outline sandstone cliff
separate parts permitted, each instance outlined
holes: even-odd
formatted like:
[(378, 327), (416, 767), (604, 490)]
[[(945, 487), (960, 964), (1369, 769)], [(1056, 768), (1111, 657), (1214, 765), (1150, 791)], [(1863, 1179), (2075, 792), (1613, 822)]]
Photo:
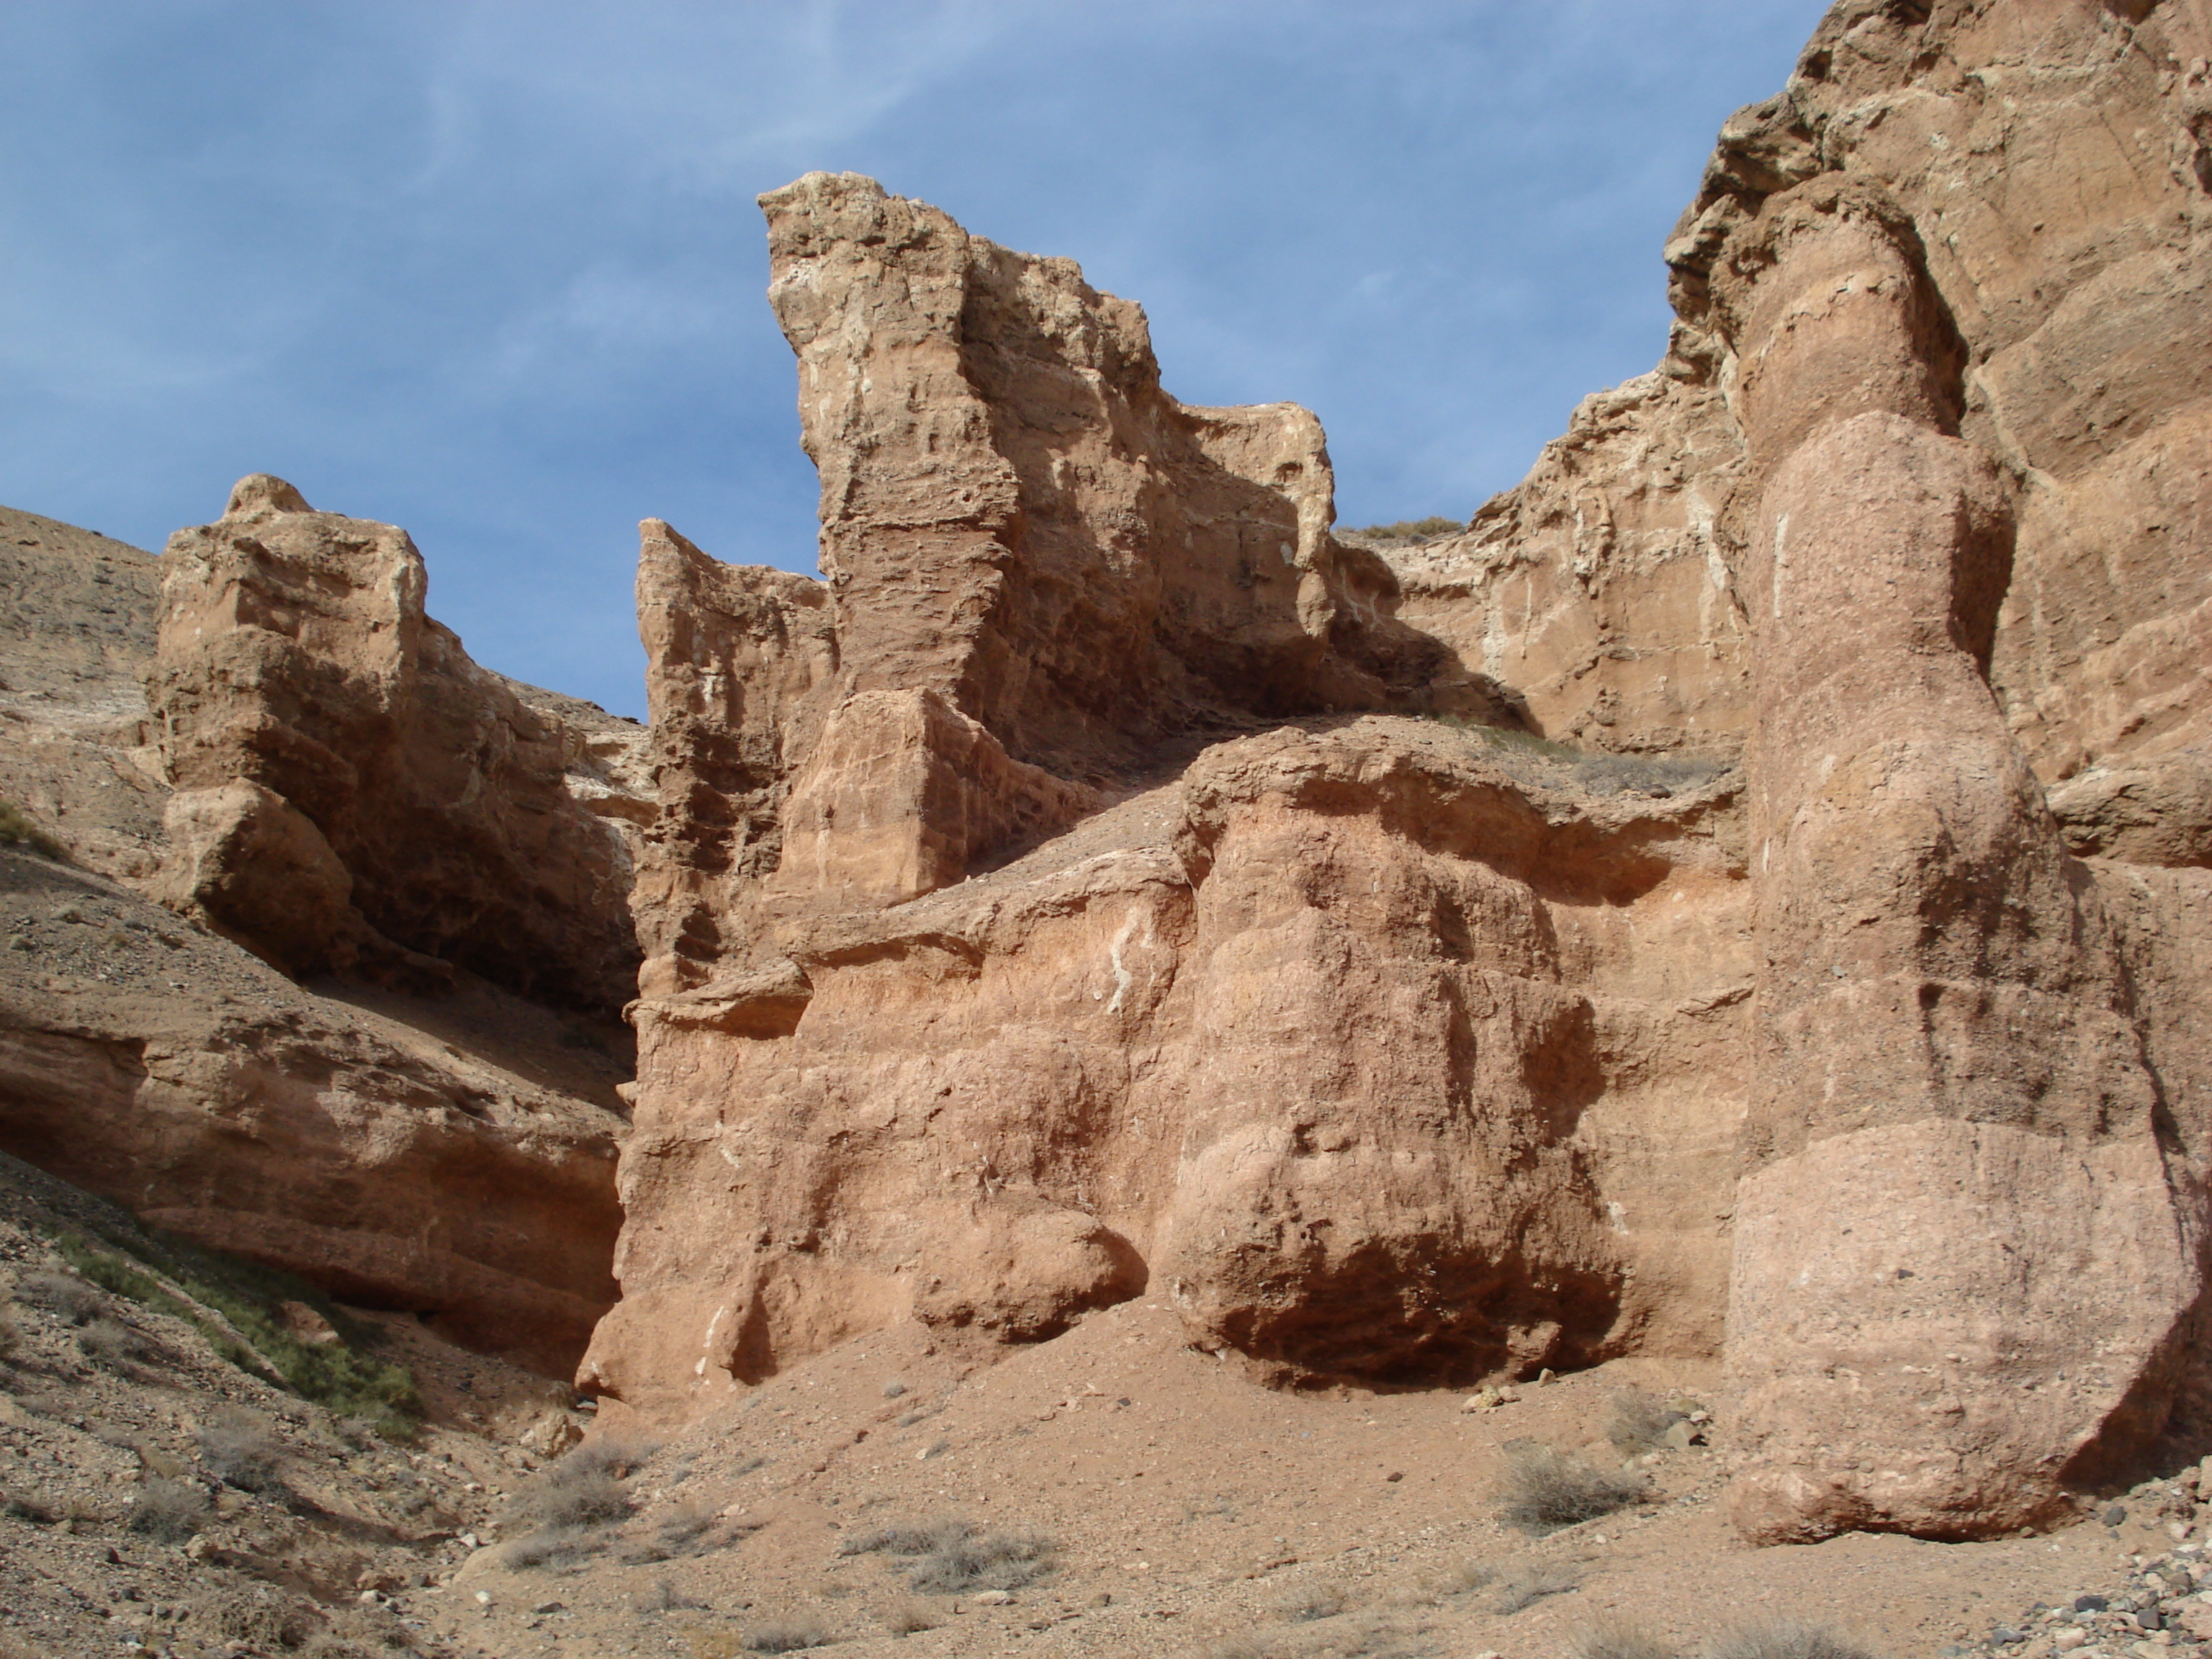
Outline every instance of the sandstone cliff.
[(415, 957), (455, 963), (519, 992), (582, 1006), (619, 1007), (634, 987), (635, 954), (628, 915), (629, 857), (623, 836), (569, 793), (562, 732), (468, 659), (456, 638), (426, 616), (422, 560), (403, 530), (313, 511), (288, 483), (259, 475), (240, 483), (221, 521), (177, 533), (164, 555), (161, 629), (149, 685), (159, 746), (176, 793), (167, 812), (173, 847), (164, 897), (228, 930), (293, 971), (346, 970), (362, 961)]
[[(149, 902), (156, 892), (201, 910), (179, 869), (207, 878), (208, 895), (254, 893), (253, 941), (265, 957), (276, 939), (304, 945), (297, 966), (329, 963), (313, 947), (371, 938), (349, 902), (353, 877), (292, 805), (258, 781), (196, 774), (213, 787), (171, 793), (141, 682), (154, 673), (163, 566), (149, 554), (66, 526), (12, 511), (3, 514), (8, 653), (0, 710), (0, 795), (53, 835), (64, 861), (0, 848), (0, 1146), (127, 1205), (159, 1226), (297, 1272), (348, 1299), (420, 1314), (459, 1339), (556, 1373), (569, 1370), (615, 1290), (606, 1267), (617, 1222), (611, 1173), (628, 1068), (617, 1030), (550, 1012), (428, 957), (413, 976), (430, 998), (362, 982), (295, 984), (230, 942)], [(635, 760), (643, 733), (585, 704), (482, 674), (416, 614), (444, 680), (534, 738), (488, 775), (495, 789), (520, 757), (537, 769), (523, 796), (534, 805), (563, 785), (577, 802), (558, 821), (623, 825), (647, 810)], [(258, 555), (246, 629), (211, 629), (238, 682), (223, 682), (231, 714), (252, 705), (277, 743), (286, 666), (323, 688), (362, 671), (367, 641), (319, 619), (311, 650), (285, 659), (267, 636), (313, 609), (280, 603), (301, 568), (283, 566), (268, 538)], [(451, 726), (410, 732), (392, 747), (418, 754), (451, 737)], [(234, 841), (228, 871), (208, 857), (210, 823)], [(606, 838), (613, 896), (621, 897), (622, 844)], [(363, 526), (362, 542), (392, 551), (399, 532)], [(454, 860), (434, 848), (420, 859), (426, 873)], [(402, 712), (441, 707), (418, 688)], [(241, 822), (264, 833), (241, 844)]]
[[(645, 1412), (682, 1416), (844, 1336), (913, 1316), (945, 1336), (1029, 1341), (1144, 1287), (1178, 1309), (1192, 1340), (1280, 1380), (1462, 1381), (1628, 1354), (1723, 1354), (1742, 1393), (1734, 1515), (1763, 1541), (1867, 1526), (1961, 1537), (2041, 1522), (2190, 1423), (2203, 1375), (2211, 587), (2203, 278), (2212, 170), (2212, 14), (2187, 0), (1844, 0), (1826, 18), (1783, 94), (1734, 118), (1667, 253), (1678, 324), (1657, 370), (1587, 402), (1528, 477), (1451, 539), (1377, 556), (1333, 540), (1325, 447), (1302, 410), (1185, 410), (1160, 392), (1137, 309), (854, 178), (813, 175), (767, 198), (775, 307), (799, 356), (802, 422), (823, 480), (823, 582), (723, 568), (652, 523), (641, 571), (661, 817), (641, 863), (638, 1128), (623, 1152), (623, 1300), (596, 1335), (586, 1375)], [(1575, 739), (1571, 750), (1424, 713)]]

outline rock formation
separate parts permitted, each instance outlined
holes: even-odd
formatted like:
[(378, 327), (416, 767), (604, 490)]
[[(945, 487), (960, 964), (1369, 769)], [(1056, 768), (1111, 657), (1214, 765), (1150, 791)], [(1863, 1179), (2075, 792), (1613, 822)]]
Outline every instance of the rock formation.
[(161, 624), (149, 694), (173, 797), (167, 814), (173, 849), (163, 897), (258, 949), (293, 972), (343, 971), (364, 960), (452, 963), (524, 994), (586, 1007), (618, 1008), (632, 992), (636, 957), (626, 906), (629, 862), (623, 836), (571, 795), (564, 776), (574, 757), (561, 730), (468, 659), (456, 637), (425, 615), (422, 561), (403, 530), (313, 511), (289, 484), (258, 474), (239, 483), (222, 520), (173, 536), (163, 558)]
[(1334, 541), (1323, 443), (1303, 410), (1185, 410), (1161, 392), (1136, 308), (850, 176), (813, 175), (768, 197), (775, 306), (799, 356), (803, 428), (823, 479), (823, 582), (721, 567), (651, 522), (640, 574), (660, 810), (641, 860), (638, 1125), (623, 1158), (623, 1300), (595, 1336), (586, 1376), (645, 1413), (682, 1416), (848, 1334), (915, 1317), (948, 1340), (1033, 1340), (1141, 1289), (1177, 1308), (1194, 1341), (1278, 1380), (1463, 1381), (1631, 1353), (1724, 1355), (1742, 1395), (1731, 1513), (1753, 1540), (1808, 1539), (1855, 1526), (1968, 1537), (2045, 1522), (2191, 1424), (2203, 1374), (2212, 773), (2204, 246), (2212, 220), (2212, 17), (2182, 2), (1843, 0), (1778, 97), (1736, 115), (1667, 252), (1677, 324), (1657, 370), (1587, 402), (1525, 481), (1444, 541), (1371, 554)]
[[(1531, 750), (1395, 711), (1504, 715), (1500, 689), (1401, 619), (1388, 567), (1328, 535), (1331, 478), (1317, 426), (1299, 410), (1188, 410), (1162, 392), (1137, 308), (1088, 289), (1070, 264), (1012, 254), (863, 179), (814, 175), (768, 198), (775, 304), (799, 358), (803, 425), (823, 476), (823, 581), (718, 566), (663, 524), (646, 524), (639, 585), (661, 806), (641, 866), (640, 1117), (624, 1165), (623, 1301), (595, 1340), (589, 1378), (637, 1407), (691, 1409), (848, 1334), (910, 1315), (942, 1331), (1031, 1340), (1148, 1286), (1174, 1297), (1199, 1340), (1283, 1379), (1455, 1380), (1600, 1357), (1646, 1343), (1694, 1352), (1718, 1344), (1729, 1126), (1741, 1099), (1726, 1078), (1747, 976), (1735, 783), (1714, 765), (1589, 780)], [(1674, 960), (1630, 962), (1638, 934), (1681, 940)]]
[[(298, 987), (232, 944), (148, 901), (192, 869), (224, 913), (253, 917), (264, 953), (311, 963), (333, 941), (370, 937), (351, 901), (355, 880), (313, 821), (264, 782), (234, 778), (170, 794), (140, 682), (153, 671), (161, 566), (149, 554), (52, 520), (0, 511), (8, 652), (0, 708), (0, 796), (53, 834), (63, 860), (0, 848), (0, 1146), (125, 1204), (159, 1226), (298, 1273), (350, 1301), (415, 1313), (458, 1338), (556, 1374), (570, 1370), (615, 1291), (607, 1267), (618, 1221), (612, 1176), (626, 1069), (615, 1031), (533, 1006), (427, 957), (438, 994), (425, 1000), (359, 983)], [(634, 773), (641, 731), (574, 700), (501, 681), (480, 707), (536, 706), (542, 775), (632, 834), (650, 810)], [(228, 663), (252, 677), (265, 709), (280, 653), (223, 629)], [(285, 659), (324, 685), (362, 665), (359, 649), (337, 662)], [(264, 580), (248, 605), (277, 592)]]

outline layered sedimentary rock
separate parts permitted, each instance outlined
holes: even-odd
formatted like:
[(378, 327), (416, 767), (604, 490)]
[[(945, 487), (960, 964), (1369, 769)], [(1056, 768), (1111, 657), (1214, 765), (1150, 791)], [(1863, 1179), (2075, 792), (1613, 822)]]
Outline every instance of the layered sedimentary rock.
[[(650, 526), (643, 573), (664, 826), (685, 801), (722, 836), (709, 870), (672, 835), (645, 857), (639, 1130), (624, 1154), (623, 1301), (596, 1336), (588, 1375), (640, 1408), (675, 1415), (845, 1335), (898, 1320), (1025, 1341), (1140, 1288), (1179, 1307), (1194, 1340), (1279, 1379), (1459, 1380), (1633, 1352), (1724, 1353), (1741, 1395), (1732, 1514), (1761, 1541), (1872, 1526), (1960, 1537), (2045, 1522), (2149, 1452), (2201, 1399), (2212, 805), (2204, 252), (2212, 178), (2212, 18), (2189, 3), (1845, 0), (1826, 18), (1783, 94), (1735, 116), (1667, 251), (1677, 322), (1658, 369), (1587, 402), (1527, 479), (1443, 541), (1368, 556), (1329, 538), (1326, 452), (1300, 411), (1183, 411), (1159, 392), (1136, 309), (855, 179), (815, 175), (769, 198), (775, 307), (799, 356), (802, 416), (823, 483), (823, 583), (720, 568)], [(1406, 717), (1434, 711), (1574, 739), (1582, 755)]]
[(162, 815), (167, 793), (147, 742), (148, 711), (138, 672), (150, 649), (158, 605), (159, 570), (153, 555), (104, 536), (31, 514), (0, 507), (0, 797), (27, 814), (83, 865), (125, 880), (145, 879), (159, 867), (164, 851)]
[[(231, 943), (149, 902), (200, 850), (228, 838), (234, 855), (202, 869), (215, 899), (258, 918), (261, 951), (306, 961), (365, 928), (350, 902), (354, 880), (312, 821), (264, 784), (239, 780), (172, 794), (150, 738), (143, 680), (153, 672), (161, 567), (151, 556), (53, 520), (1, 510), (8, 649), (0, 709), (0, 795), (53, 835), (60, 859), (0, 848), (0, 1146), (109, 1196), (163, 1227), (302, 1274), (342, 1298), (416, 1313), (464, 1340), (556, 1374), (571, 1369), (615, 1288), (606, 1268), (618, 1219), (611, 1177), (627, 1068), (617, 1030), (546, 1011), (435, 963), (436, 996), (423, 1000), (357, 983), (302, 989)], [(551, 775), (596, 810), (649, 816), (632, 759), (642, 731), (574, 700), (503, 683), (550, 714)]]
[(425, 958), (463, 967), (525, 994), (612, 1010), (632, 993), (636, 958), (627, 907), (629, 858), (621, 834), (571, 795), (565, 775), (574, 756), (562, 731), (469, 659), (456, 638), (424, 613), (424, 567), (409, 537), (398, 528), (314, 512), (288, 483), (259, 474), (240, 483), (222, 520), (173, 536), (164, 555), (161, 627), (149, 693), (173, 797), (164, 899), (223, 928), (295, 973)]
[[(775, 303), (799, 359), (802, 420), (823, 480), (823, 581), (719, 566), (658, 521), (645, 526), (639, 586), (661, 803), (637, 887), (644, 970), (637, 1128), (624, 1164), (623, 1302), (594, 1340), (589, 1379), (649, 1412), (684, 1412), (849, 1334), (911, 1316), (945, 1333), (1032, 1340), (1148, 1287), (1181, 1306), (1197, 1340), (1279, 1378), (1463, 1379), (1649, 1347), (1708, 1352), (1719, 1340), (1728, 1166), (1746, 952), (1735, 783), (1716, 765), (1586, 779), (1540, 753), (1395, 710), (1510, 717), (1511, 702), (1485, 672), (1401, 619), (1388, 567), (1328, 535), (1332, 483), (1317, 423), (1295, 407), (1188, 410), (1162, 392), (1137, 307), (1089, 289), (1070, 264), (1012, 254), (863, 179), (814, 175), (768, 198)], [(1634, 959), (1637, 937), (1678, 940), (1672, 960)]]

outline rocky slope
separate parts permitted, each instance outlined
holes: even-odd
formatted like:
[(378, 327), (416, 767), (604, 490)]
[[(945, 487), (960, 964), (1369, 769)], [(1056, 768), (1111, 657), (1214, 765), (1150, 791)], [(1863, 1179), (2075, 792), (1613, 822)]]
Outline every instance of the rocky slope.
[(597, 1333), (585, 1375), (649, 1417), (690, 1418), (833, 1344), (912, 1318), (953, 1345), (1033, 1341), (1142, 1292), (1175, 1310), (1189, 1340), (1285, 1383), (1475, 1382), (1627, 1357), (1723, 1359), (1742, 1395), (1729, 1512), (1762, 1542), (1872, 1527), (1957, 1538), (2051, 1522), (2097, 1487), (2203, 1435), (2208, 801), (2205, 246), (2210, 15), (2193, 3), (1844, 0), (1824, 21), (1784, 94), (1735, 118), (1668, 252), (1678, 325), (1658, 370), (1587, 404), (1528, 477), (1453, 538), (1376, 553), (1334, 541), (1322, 438), (1302, 410), (1188, 410), (1164, 393), (1137, 309), (853, 176), (812, 175), (767, 198), (775, 308), (799, 357), (802, 422), (823, 480), (823, 582), (722, 568), (654, 522), (640, 565), (662, 812), (641, 854), (638, 1126), (623, 1152), (623, 1300)]

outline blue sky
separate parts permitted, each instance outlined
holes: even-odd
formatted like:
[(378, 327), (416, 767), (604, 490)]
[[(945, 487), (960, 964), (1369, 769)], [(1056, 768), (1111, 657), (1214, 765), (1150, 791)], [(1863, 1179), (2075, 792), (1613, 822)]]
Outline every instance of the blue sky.
[(866, 172), (1002, 244), (1079, 260), (1092, 284), (1144, 303), (1169, 389), (1188, 403), (1304, 402), (1328, 428), (1343, 523), (1471, 511), (1518, 478), (1582, 395), (1650, 368), (1666, 334), (1660, 247), (1729, 110), (1777, 90), (1824, 7), (1820, 0), (941, 0), (471, 3), (469, 0), (7, 0), (0, 12), (0, 501), (157, 549), (174, 527), (214, 518), (236, 476), (276, 471), (322, 508), (405, 525), (429, 562), (431, 607), (488, 665), (636, 714), (643, 708), (630, 592), (637, 519), (664, 516), (719, 558), (813, 569), (815, 479), (798, 445), (792, 360), (763, 299), (767, 263), (755, 196), (814, 167)]

